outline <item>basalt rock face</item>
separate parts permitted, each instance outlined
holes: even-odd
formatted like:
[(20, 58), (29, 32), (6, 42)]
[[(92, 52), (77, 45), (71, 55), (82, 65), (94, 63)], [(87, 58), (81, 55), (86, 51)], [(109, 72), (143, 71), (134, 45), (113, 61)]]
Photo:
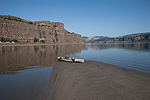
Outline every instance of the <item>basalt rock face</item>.
[(47, 43), (80, 43), (84, 43), (85, 41), (79, 34), (71, 33), (64, 29), (64, 24), (59, 22), (41, 21), (34, 21), (34, 22), (22, 19), (18, 17), (5, 15), (0, 15), (0, 37), (8, 38), (11, 39), (15, 39), (22, 42), (28, 42), (26, 41), (33, 42), (34, 42), (34, 38), (36, 38), (40, 40), (44, 40)]

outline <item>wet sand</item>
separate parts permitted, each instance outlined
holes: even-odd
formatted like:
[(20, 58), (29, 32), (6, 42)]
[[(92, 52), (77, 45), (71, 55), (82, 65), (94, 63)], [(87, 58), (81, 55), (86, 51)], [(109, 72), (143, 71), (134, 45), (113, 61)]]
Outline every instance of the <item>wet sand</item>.
[(47, 89), (44, 97), (43, 100), (150, 100), (150, 74), (145, 73), (141, 72), (116, 66), (97, 62), (91, 61), (85, 61), (85, 63), (78, 63), (60, 62), (56, 65), (55, 65), (53, 70), (52, 73), (49, 85)]

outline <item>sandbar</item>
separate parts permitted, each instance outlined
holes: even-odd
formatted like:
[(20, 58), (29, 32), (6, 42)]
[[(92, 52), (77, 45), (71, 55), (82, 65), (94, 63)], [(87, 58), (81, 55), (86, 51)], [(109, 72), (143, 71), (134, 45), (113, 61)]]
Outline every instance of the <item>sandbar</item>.
[(57, 62), (59, 63), (54, 66), (51, 76), (50, 81), (44, 96), (42, 100), (150, 100), (150, 74), (129, 69), (128, 69), (121, 67), (103, 63), (94, 61), (85, 61), (85, 63), (79, 63), (61, 62)]

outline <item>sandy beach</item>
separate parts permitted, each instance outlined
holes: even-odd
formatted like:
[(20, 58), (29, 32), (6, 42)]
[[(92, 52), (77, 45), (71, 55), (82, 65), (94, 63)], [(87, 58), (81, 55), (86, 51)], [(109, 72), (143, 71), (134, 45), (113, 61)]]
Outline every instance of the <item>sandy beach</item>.
[(49, 84), (45, 94), (43, 98), (43, 100), (150, 100), (150, 94), (149, 96), (150, 90), (150, 74), (137, 71), (120, 67), (103, 63), (92, 61), (85, 61), (85, 63), (79, 63), (59, 62), (58, 64), (54, 66)]

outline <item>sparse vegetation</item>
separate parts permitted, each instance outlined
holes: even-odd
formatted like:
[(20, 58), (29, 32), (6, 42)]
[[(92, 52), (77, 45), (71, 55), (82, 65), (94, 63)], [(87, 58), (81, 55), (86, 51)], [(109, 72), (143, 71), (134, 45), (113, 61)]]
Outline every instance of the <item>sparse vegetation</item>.
[[(10, 15), (6, 17), (4, 17), (0, 16), (0, 18), (7, 19), (8, 20), (12, 20), (20, 22), (24, 22), (25, 23), (36, 25), (37, 24), (30, 21), (30, 22), (23, 21), (22, 19), (18, 18), (11, 17)], [(48, 25), (40, 25), (40, 24), (37, 26), (43, 26), (52, 27)], [(57, 27), (58, 26), (54, 25), (52, 26)], [(9, 23), (9, 22), (8, 21), (8, 23)]]
[(9, 16), (8, 19), (6, 16), (4, 19), (11, 20)]
[[(1, 18), (9, 20), (14, 20), (15, 21), (22, 22), (30, 24), (33, 24), (33, 22), (25, 22), (19, 18), (16, 18), (8, 16), (9, 17), (0, 17)], [(35, 26), (35, 23), (34, 24)]]
[[(40, 25), (40, 24), (37, 26), (43, 26), (41, 27), (45, 26), (50, 27), (52, 26), (46, 25)], [(36, 25), (35, 22), (34, 25)]]
[(2, 42), (16, 42), (14, 43), (19, 42), (18, 40), (14, 39), (12, 40), (8, 38), (1, 37), (0, 40)]
[(67, 33), (72, 34), (72, 33), (66, 30)]
[(14, 19), (16, 20), (14, 21), (17, 21), (21, 22), (21, 20)]
[(7, 38), (6, 37), (5, 42), (12, 42), (12, 40)]
[(9, 17), (0, 17), (1, 18), (9, 20), (12, 20), (21, 22), (21, 19), (12, 18), (12, 19)]

